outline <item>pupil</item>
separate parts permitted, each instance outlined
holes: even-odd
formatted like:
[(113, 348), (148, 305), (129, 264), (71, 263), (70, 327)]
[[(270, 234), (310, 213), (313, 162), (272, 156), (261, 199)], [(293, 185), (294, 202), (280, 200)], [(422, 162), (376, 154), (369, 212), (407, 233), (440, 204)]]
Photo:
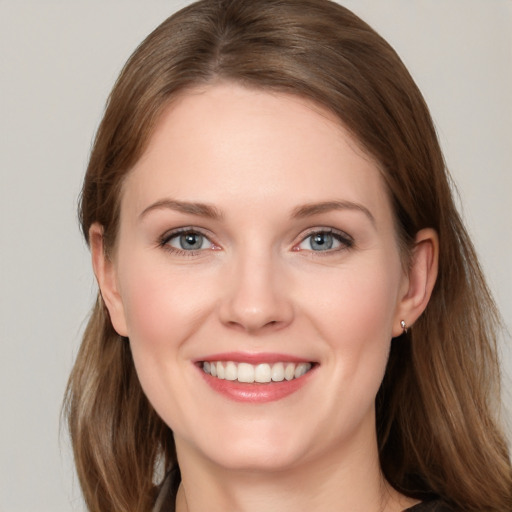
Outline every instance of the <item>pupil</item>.
[(180, 236), (180, 244), (183, 249), (200, 249), (202, 245), (202, 235), (194, 233), (188, 233)]
[(333, 238), (331, 234), (327, 233), (318, 233), (312, 237), (311, 244), (311, 248), (315, 250), (328, 250), (332, 248), (333, 244)]

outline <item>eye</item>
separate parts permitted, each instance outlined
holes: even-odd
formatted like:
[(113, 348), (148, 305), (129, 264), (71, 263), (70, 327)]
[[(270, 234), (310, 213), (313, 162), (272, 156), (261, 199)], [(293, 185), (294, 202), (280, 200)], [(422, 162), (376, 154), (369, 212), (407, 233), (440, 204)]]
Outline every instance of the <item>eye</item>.
[(297, 250), (305, 250), (317, 252), (323, 252), (340, 250), (342, 249), (351, 247), (353, 244), (353, 239), (344, 233), (332, 230), (322, 230), (313, 232), (303, 239), (301, 243), (297, 246)]
[(164, 236), (160, 244), (171, 251), (184, 252), (191, 252), (210, 249), (214, 248), (213, 243), (204, 235), (198, 231), (190, 230), (174, 232)]

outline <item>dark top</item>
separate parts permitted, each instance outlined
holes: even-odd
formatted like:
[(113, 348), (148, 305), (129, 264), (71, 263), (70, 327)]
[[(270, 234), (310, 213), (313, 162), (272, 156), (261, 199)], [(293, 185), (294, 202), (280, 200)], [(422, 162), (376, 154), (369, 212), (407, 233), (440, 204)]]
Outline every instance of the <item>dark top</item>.
[(453, 509), (440, 500), (433, 501), (423, 502), (405, 510), (404, 512), (453, 512)]
[[(176, 471), (170, 471), (167, 475), (159, 489), (153, 510), (153, 512), (175, 512), (175, 499), (180, 480), (180, 479)], [(454, 511), (443, 502), (439, 500), (429, 501), (420, 503), (403, 511), (404, 512), (452, 512)]]

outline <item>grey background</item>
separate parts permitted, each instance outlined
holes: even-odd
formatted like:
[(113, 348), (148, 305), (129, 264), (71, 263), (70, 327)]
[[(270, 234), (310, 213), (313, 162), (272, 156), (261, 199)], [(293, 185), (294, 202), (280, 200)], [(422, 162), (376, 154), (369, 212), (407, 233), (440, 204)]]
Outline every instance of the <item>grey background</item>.
[[(108, 93), (124, 61), (146, 34), (186, 1), (96, 0), (53, 1), (0, 0), (0, 327), (0, 512), (83, 510), (65, 429), (59, 434), (59, 413), (65, 385), (95, 291), (88, 254), (77, 227), (76, 202), (91, 142)], [(465, 218), (508, 328), (512, 331), (512, 218), (510, 204), (512, 192), (512, 1), (506, 0), (354, 0), (342, 2), (359, 14), (393, 44), (416, 79), (431, 108), (449, 167), (458, 185)], [(503, 346), (505, 372), (512, 375), (512, 351)], [(505, 405), (512, 410), (512, 400), (506, 380)]]

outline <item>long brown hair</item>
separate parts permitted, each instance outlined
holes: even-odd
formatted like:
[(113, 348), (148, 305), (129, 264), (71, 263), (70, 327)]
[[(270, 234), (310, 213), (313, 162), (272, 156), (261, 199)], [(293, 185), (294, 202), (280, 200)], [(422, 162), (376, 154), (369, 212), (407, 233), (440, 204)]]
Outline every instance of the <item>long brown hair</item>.
[[(512, 473), (506, 441), (497, 422), (500, 377), (495, 344), (501, 321), (486, 285), (473, 248), (454, 205), (449, 180), (430, 114), (419, 90), (394, 50), (370, 27), (346, 9), (328, 0), (202, 0), (179, 11), (150, 34), (127, 62), (111, 94), (93, 147), (81, 197), (80, 218), (85, 239), (93, 221), (103, 225), (107, 252), (116, 243), (121, 186), (126, 175), (141, 156), (163, 109), (181, 90), (218, 80), (234, 81), (248, 86), (304, 96), (330, 109), (380, 165), (393, 204), (398, 234), (405, 254), (419, 230), (428, 226), (438, 231), (440, 242), (439, 276), (427, 309), (410, 331), (393, 342), (387, 371), (377, 398), (377, 429), (382, 470), (387, 480), (401, 492), (412, 497), (439, 496), (461, 511), (512, 511)], [(114, 330), (100, 295), (90, 318), (68, 386), (66, 405), (78, 475), (90, 511), (150, 511), (154, 495), (155, 468), (161, 464), (167, 469), (176, 463), (172, 433), (151, 407), (138, 382), (129, 347)]]

